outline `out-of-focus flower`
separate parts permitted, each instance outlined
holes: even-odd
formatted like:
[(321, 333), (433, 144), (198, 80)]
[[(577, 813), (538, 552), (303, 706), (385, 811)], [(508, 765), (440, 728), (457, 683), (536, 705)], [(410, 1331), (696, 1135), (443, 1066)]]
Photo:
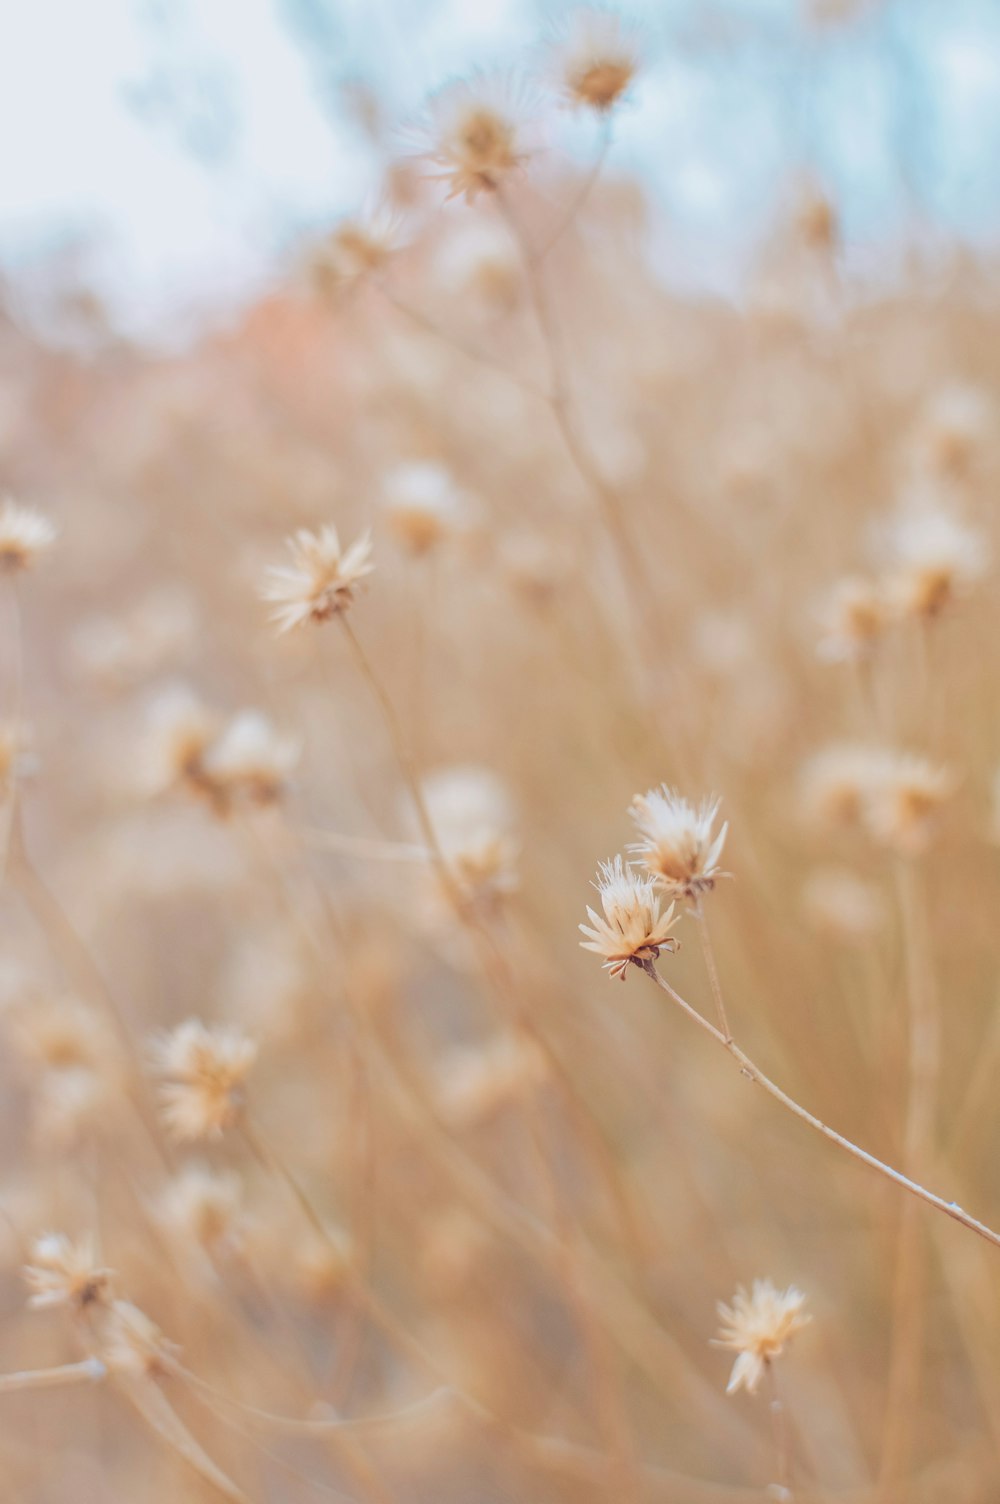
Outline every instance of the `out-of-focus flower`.
[(942, 808), (955, 792), (955, 779), (951, 773), (920, 754), (909, 752), (893, 752), (885, 755), (879, 776), (871, 789), (866, 807), (867, 822), (871, 832), (879, 841), (905, 855), (916, 855), (926, 849), (934, 835)]
[(922, 503), (900, 517), (890, 526), (887, 536), (889, 589), (900, 615), (926, 620), (934, 617), (956, 600), (967, 594), (986, 572), (989, 561), (988, 545), (982, 533), (964, 523), (951, 509)]
[(335, 292), (344, 286), (367, 276), (374, 276), (384, 270), (393, 256), (404, 245), (403, 220), (399, 211), (384, 203), (379, 203), (369, 211), (343, 221), (326, 237), (311, 247), (305, 261), (306, 275), (317, 292), (324, 296)]
[(255, 710), (246, 710), (235, 716), (218, 739), (208, 747), (201, 764), (201, 775), (209, 784), (217, 800), (226, 805), (241, 797), (262, 805), (274, 803), (280, 798), (300, 756), (300, 743), (294, 738), (280, 735), (265, 716)]
[(670, 933), (675, 907), (673, 902), (663, 913), (655, 879), (638, 875), (623, 866), (622, 857), (616, 856), (613, 861), (601, 864), (596, 885), (603, 910), (603, 916), (588, 906), (589, 926), (581, 923), (579, 928), (586, 937), (581, 946), (604, 957), (604, 965), (611, 975), (625, 981), (630, 964), (644, 965), (657, 959), (662, 950), (674, 952), (679, 943)]
[(767, 1365), (780, 1355), (793, 1336), (811, 1321), (811, 1317), (803, 1312), (806, 1296), (794, 1286), (779, 1292), (770, 1280), (755, 1280), (750, 1295), (742, 1287), (737, 1290), (730, 1306), (720, 1302), (717, 1309), (721, 1320), (720, 1332), (715, 1344), (737, 1352), (737, 1356), (727, 1386), (727, 1393), (734, 1393), (742, 1387), (752, 1394), (756, 1392)]
[(885, 766), (885, 749), (864, 744), (840, 743), (828, 746), (814, 755), (803, 767), (800, 777), (800, 800), (804, 815), (811, 823), (830, 828), (852, 828), (862, 823), (871, 797), (883, 775)]
[(879, 889), (846, 868), (824, 867), (810, 873), (803, 886), (801, 902), (804, 915), (813, 928), (829, 936), (838, 943), (852, 945), (862, 943), (880, 930), (885, 921), (885, 901)]
[(180, 683), (172, 683), (158, 690), (149, 704), (146, 717), (148, 729), (144, 762), (144, 787), (152, 794), (164, 793), (183, 783), (201, 791), (203, 785), (203, 758), (219, 731), (219, 718), (208, 710), (190, 687)]
[(181, 1142), (218, 1137), (241, 1119), (245, 1106), (245, 1080), (257, 1054), (257, 1044), (235, 1026), (208, 1027), (199, 1020), (190, 1019), (152, 1043), (153, 1069), (162, 1079), (160, 1094), (165, 1122), (173, 1137)]
[(325, 525), (317, 533), (301, 528), (287, 542), (293, 559), (291, 566), (271, 566), (262, 592), (263, 598), (275, 605), (271, 617), (281, 634), (310, 622), (323, 622), (348, 609), (352, 603), (361, 581), (373, 571), (370, 536), (364, 534), (343, 551), (334, 525)]
[(21, 571), (33, 566), (55, 540), (58, 531), (49, 520), (33, 509), (19, 504), (7, 496), (0, 505), (0, 570), (11, 572)]
[(456, 531), (462, 522), (464, 500), (446, 467), (434, 463), (415, 462), (397, 466), (386, 474), (382, 483), (385, 513), (393, 535), (405, 550), (415, 556), (423, 556)]
[(558, 73), (563, 91), (572, 104), (604, 114), (618, 103), (632, 84), (640, 68), (641, 56), (637, 34), (616, 11), (588, 6), (573, 13), (568, 20), (564, 36), (558, 46)]
[(224, 1257), (236, 1251), (241, 1241), (243, 1190), (241, 1181), (235, 1173), (220, 1171), (201, 1163), (192, 1163), (184, 1166), (168, 1184), (157, 1206), (158, 1219), (180, 1242), (200, 1247), (212, 1258)]
[(891, 621), (891, 611), (884, 587), (881, 582), (853, 576), (842, 579), (835, 586), (824, 613), (824, 629), (818, 650), (821, 657), (833, 662), (857, 662), (871, 654)]
[(77, 1312), (108, 1301), (112, 1271), (98, 1264), (93, 1240), (87, 1236), (75, 1241), (63, 1234), (47, 1233), (35, 1239), (31, 1250), (30, 1261), (24, 1268), (24, 1277), (30, 1291), (28, 1304), (33, 1310), (65, 1305)]
[(447, 85), (429, 100), (426, 154), (438, 170), (433, 174), (448, 184), (450, 197), (463, 197), (470, 202), (482, 191), (496, 191), (527, 158), (528, 152), (525, 137), (529, 105), (524, 84), (508, 75), (477, 74)]
[(720, 873), (718, 865), (729, 827), (725, 822), (717, 833), (713, 830), (721, 800), (708, 798), (697, 806), (663, 785), (634, 798), (630, 807), (631, 816), (642, 839), (627, 849), (639, 857), (660, 888), (671, 897), (696, 900), (713, 888)]

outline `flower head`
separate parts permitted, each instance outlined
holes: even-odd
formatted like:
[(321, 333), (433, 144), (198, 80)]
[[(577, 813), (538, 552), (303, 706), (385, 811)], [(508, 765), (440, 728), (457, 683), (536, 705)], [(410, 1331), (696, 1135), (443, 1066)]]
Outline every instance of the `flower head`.
[(366, 533), (343, 551), (334, 525), (324, 525), (317, 533), (301, 528), (287, 542), (293, 559), (291, 566), (271, 566), (262, 594), (264, 599), (275, 604), (272, 618), (281, 633), (303, 625), (308, 621), (323, 622), (344, 611), (351, 605), (361, 580), (372, 572), (370, 537)]
[(642, 877), (624, 866), (620, 855), (612, 861), (601, 864), (596, 885), (602, 905), (603, 916), (588, 906), (587, 912), (592, 924), (578, 926), (587, 939), (581, 942), (582, 947), (602, 955), (611, 976), (624, 980), (631, 964), (644, 965), (655, 960), (663, 949), (674, 953), (679, 943), (669, 932), (674, 916), (673, 902), (663, 913), (653, 877)]
[(48, 1233), (35, 1239), (31, 1252), (31, 1261), (22, 1272), (31, 1292), (28, 1303), (33, 1310), (66, 1305), (77, 1312), (107, 1301), (112, 1271), (98, 1265), (93, 1240), (87, 1236), (74, 1242), (64, 1234)]
[(447, 470), (443, 466), (425, 462), (401, 464), (389, 472), (384, 481), (385, 508), (389, 526), (402, 547), (413, 556), (423, 556), (455, 531), (461, 520), (463, 500)]
[(240, 1120), (245, 1104), (245, 1079), (256, 1057), (257, 1045), (237, 1027), (209, 1027), (195, 1019), (190, 1019), (153, 1043), (153, 1060), (155, 1071), (164, 1080), (160, 1092), (165, 1122), (175, 1138), (182, 1141), (216, 1137)]
[(660, 888), (672, 897), (695, 900), (713, 888), (720, 873), (718, 865), (728, 829), (725, 823), (717, 833), (713, 829), (720, 805), (719, 799), (706, 799), (697, 807), (664, 785), (633, 798), (630, 813), (642, 839), (628, 847), (629, 851), (639, 857)]
[(296, 739), (281, 736), (262, 713), (247, 709), (235, 716), (221, 736), (207, 750), (201, 764), (201, 776), (209, 786), (218, 804), (225, 808), (241, 796), (253, 803), (263, 805), (275, 803), (281, 797), (288, 779), (299, 758), (300, 747)]
[(929, 620), (970, 591), (987, 570), (989, 548), (983, 535), (965, 523), (951, 509), (931, 504), (922, 504), (898, 518), (889, 530), (888, 539), (890, 590), (901, 616)]
[(33, 565), (41, 554), (51, 546), (57, 535), (54, 524), (33, 509), (20, 505), (8, 496), (0, 506), (0, 569), (10, 572), (23, 570)]
[(315, 291), (322, 295), (335, 292), (346, 285), (383, 271), (393, 255), (402, 245), (400, 213), (386, 203), (380, 203), (356, 217), (343, 220), (330, 234), (309, 251), (305, 268), (306, 274)]
[(904, 752), (885, 752), (880, 774), (870, 792), (866, 813), (868, 827), (877, 840), (905, 855), (915, 855), (926, 849), (932, 839), (941, 808), (955, 792), (955, 780), (951, 773), (919, 754)]
[(427, 155), (439, 170), (435, 175), (449, 184), (449, 197), (463, 197), (470, 202), (482, 191), (495, 191), (525, 161), (528, 154), (524, 141), (525, 100), (522, 92), (509, 77), (478, 74), (467, 80), (456, 80), (430, 99)]
[(791, 1338), (812, 1319), (803, 1312), (806, 1296), (794, 1286), (779, 1292), (770, 1280), (755, 1280), (750, 1295), (741, 1287), (737, 1290), (731, 1305), (720, 1303), (717, 1308), (721, 1321), (720, 1332), (715, 1344), (737, 1352), (726, 1393), (734, 1393), (742, 1387), (754, 1394), (769, 1362), (781, 1354)]
[(596, 7), (579, 9), (570, 19), (566, 35), (559, 49), (559, 71), (564, 92), (572, 104), (604, 114), (617, 104), (633, 82), (640, 66), (640, 55), (637, 37), (616, 12)]
[(885, 590), (880, 582), (853, 576), (840, 580), (833, 591), (825, 612), (825, 630), (819, 646), (819, 656), (833, 662), (856, 662), (869, 656), (890, 622), (890, 612)]

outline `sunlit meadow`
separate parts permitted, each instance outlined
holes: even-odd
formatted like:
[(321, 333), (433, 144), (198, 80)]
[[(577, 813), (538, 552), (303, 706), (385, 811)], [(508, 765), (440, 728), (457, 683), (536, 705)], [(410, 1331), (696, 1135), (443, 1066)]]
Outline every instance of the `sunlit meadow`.
[[(193, 1501), (374, 1504), (738, 1503), (986, 1504), (1000, 1495), (1000, 1024), (997, 958), (1000, 822), (996, 496), (1000, 493), (1000, 265), (988, 250), (910, 229), (858, 271), (835, 194), (809, 173), (791, 173), (733, 296), (672, 289), (657, 263), (664, 231), (649, 183), (615, 164), (615, 133), (656, 41), (615, 12), (569, 12), (510, 68), (468, 72), (395, 121), (392, 97), (362, 101), (385, 158), (364, 205), (297, 243), (272, 291), (177, 354), (126, 342), (97, 301), (66, 297), (80, 340), (52, 345), (10, 299), (0, 327), (0, 863), (0, 1111), (0, 1498), (31, 1504)], [(834, 47), (859, 5), (814, 14), (813, 47)], [(582, 155), (554, 147), (568, 118), (590, 133)]]

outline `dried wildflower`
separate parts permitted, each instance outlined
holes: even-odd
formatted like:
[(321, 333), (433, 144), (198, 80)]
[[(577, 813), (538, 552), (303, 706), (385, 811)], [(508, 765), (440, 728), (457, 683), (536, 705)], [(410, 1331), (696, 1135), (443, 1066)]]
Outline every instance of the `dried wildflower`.
[(462, 522), (463, 499), (448, 471), (442, 466), (430, 463), (408, 463), (396, 467), (383, 478), (383, 494), (387, 521), (396, 539), (407, 552), (421, 557), (453, 533)]
[(813, 756), (803, 768), (800, 778), (800, 800), (804, 815), (811, 823), (832, 828), (855, 827), (862, 823), (870, 800), (884, 773), (885, 749), (858, 744), (832, 744)]
[(467, 80), (455, 80), (430, 100), (427, 156), (441, 170), (433, 175), (449, 184), (449, 197), (461, 196), (471, 202), (482, 191), (495, 191), (526, 160), (528, 153), (524, 140), (526, 107), (525, 93), (510, 77), (478, 74)]
[(923, 458), (931, 471), (950, 479), (960, 479), (968, 474), (978, 449), (989, 431), (991, 420), (990, 404), (981, 389), (965, 386), (951, 386), (937, 393), (929, 406), (923, 423), (916, 436), (918, 456)]
[(825, 626), (818, 650), (821, 657), (833, 662), (856, 662), (870, 655), (892, 619), (890, 607), (884, 587), (880, 582), (853, 576), (842, 579), (835, 587), (825, 612)]
[(847, 868), (825, 867), (811, 872), (804, 883), (801, 898), (803, 914), (813, 927), (829, 936), (839, 944), (856, 945), (868, 939), (883, 926), (885, 919), (885, 903), (881, 891), (873, 884), (865, 881)]
[(345, 285), (380, 273), (403, 244), (402, 221), (399, 212), (384, 202), (356, 217), (342, 221), (330, 235), (311, 249), (306, 262), (306, 274), (314, 289), (323, 296), (336, 292)]
[(559, 72), (564, 93), (573, 105), (605, 113), (619, 102), (633, 82), (639, 70), (641, 60), (637, 36), (617, 12), (598, 8), (584, 8), (571, 15), (566, 34), (559, 47)]
[(451, 879), (449, 893), (440, 892), (437, 874), (433, 874), (428, 919), (432, 923), (451, 914), (455, 888), (469, 905), (487, 913), (495, 912), (504, 899), (519, 888), (517, 862), (519, 847), (514, 833), (515, 809), (505, 784), (487, 769), (462, 766), (438, 770), (424, 779), (423, 790), (428, 813)]
[(866, 808), (867, 824), (872, 834), (880, 841), (905, 855), (915, 855), (926, 849), (932, 839), (941, 809), (954, 792), (955, 782), (951, 773), (918, 754), (906, 752), (884, 754), (879, 776), (870, 792)]
[(66, 1305), (78, 1313), (94, 1305), (104, 1304), (109, 1298), (111, 1270), (98, 1265), (93, 1240), (87, 1236), (75, 1242), (63, 1234), (49, 1233), (37, 1238), (32, 1245), (31, 1261), (22, 1271), (30, 1290), (28, 1304), (33, 1310)]
[(582, 947), (602, 955), (610, 975), (625, 981), (630, 964), (645, 965), (657, 959), (661, 950), (675, 952), (679, 943), (669, 932), (674, 916), (674, 902), (662, 914), (656, 879), (637, 875), (623, 866), (622, 857), (616, 856), (613, 861), (601, 864), (596, 885), (601, 900), (603, 917), (588, 906), (587, 912), (592, 925), (579, 924), (580, 931), (588, 938), (581, 943)]
[(160, 1092), (165, 1122), (172, 1135), (181, 1142), (221, 1136), (222, 1132), (239, 1121), (245, 1106), (244, 1082), (257, 1054), (257, 1044), (235, 1026), (208, 1027), (196, 1019), (190, 1019), (153, 1043), (153, 1062), (155, 1071), (164, 1081)]
[(166, 685), (156, 693), (147, 710), (147, 741), (144, 762), (144, 786), (153, 794), (166, 792), (181, 784), (199, 792), (204, 792), (203, 760), (219, 729), (218, 717), (211, 713), (187, 685), (176, 683)]
[(780, 1355), (793, 1336), (811, 1321), (811, 1317), (803, 1312), (806, 1296), (794, 1287), (779, 1292), (770, 1280), (755, 1280), (750, 1295), (740, 1286), (730, 1306), (720, 1302), (717, 1308), (722, 1323), (715, 1344), (733, 1350), (738, 1354), (727, 1386), (727, 1393), (734, 1393), (742, 1387), (752, 1394), (756, 1392), (767, 1365)]
[(184, 1166), (166, 1187), (158, 1207), (159, 1220), (181, 1241), (201, 1248), (212, 1257), (224, 1257), (236, 1250), (240, 1242), (243, 1193), (242, 1183), (235, 1173), (218, 1171), (204, 1164), (192, 1163)]
[(272, 566), (268, 572), (268, 580), (262, 592), (263, 598), (276, 606), (271, 616), (281, 634), (311, 621), (323, 622), (346, 610), (352, 603), (361, 580), (372, 572), (371, 541), (366, 533), (343, 552), (334, 525), (325, 525), (316, 533), (302, 528), (287, 541), (293, 561), (291, 566)]
[(49, 520), (34, 510), (20, 505), (8, 496), (0, 506), (0, 568), (10, 573), (30, 568), (51, 545), (57, 536), (56, 529)]
[(272, 804), (281, 798), (289, 776), (300, 757), (300, 744), (293, 738), (281, 736), (261, 713), (248, 709), (238, 714), (219, 738), (207, 750), (201, 762), (200, 773), (220, 805), (226, 807), (241, 796), (256, 804)]
[(492, 1118), (506, 1106), (542, 1082), (547, 1074), (547, 1062), (537, 1045), (520, 1036), (500, 1036), (484, 1047), (472, 1048), (465, 1046), (454, 1049), (442, 1064), (438, 1107), (452, 1127), (464, 1129), (479, 1125)]
[(713, 888), (720, 873), (718, 865), (728, 829), (725, 822), (716, 834), (713, 829), (721, 801), (709, 798), (696, 806), (663, 785), (634, 798), (629, 811), (643, 840), (629, 846), (628, 850), (639, 857), (660, 888), (670, 896), (695, 901)]
[(110, 1371), (134, 1378), (155, 1376), (169, 1372), (175, 1367), (179, 1347), (165, 1338), (159, 1327), (138, 1307), (124, 1300), (114, 1300), (99, 1331), (100, 1355)]
[(966, 595), (985, 573), (988, 565), (988, 547), (983, 535), (966, 524), (948, 508), (923, 504), (900, 518), (891, 526), (887, 537), (889, 586), (897, 609), (903, 616), (926, 620), (934, 617), (956, 600)]

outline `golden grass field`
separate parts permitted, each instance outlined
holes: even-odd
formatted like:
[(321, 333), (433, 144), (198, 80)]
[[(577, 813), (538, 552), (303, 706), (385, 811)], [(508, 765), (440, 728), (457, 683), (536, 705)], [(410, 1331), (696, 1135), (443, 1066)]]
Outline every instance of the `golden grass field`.
[[(523, 101), (477, 77), (433, 105), (423, 146), (388, 168), (375, 215), (333, 227), (271, 296), (182, 355), (152, 354), (105, 337), (77, 356), (44, 347), (11, 317), (0, 325), (0, 581), (4, 891), (0, 964), (0, 1498), (26, 1504), (340, 1500), (371, 1504), (729, 1504), (770, 1499), (852, 1504), (988, 1504), (1000, 1495), (1000, 1262), (998, 928), (996, 497), (1000, 488), (1000, 266), (984, 255), (914, 251), (878, 281), (846, 270), (836, 203), (799, 184), (737, 301), (669, 291), (657, 273), (646, 192), (607, 159), (570, 171), (522, 132)], [(605, 22), (565, 54), (562, 88), (606, 125), (640, 62), (627, 35)], [(617, 853), (627, 863), (600, 895), (590, 884)]]

